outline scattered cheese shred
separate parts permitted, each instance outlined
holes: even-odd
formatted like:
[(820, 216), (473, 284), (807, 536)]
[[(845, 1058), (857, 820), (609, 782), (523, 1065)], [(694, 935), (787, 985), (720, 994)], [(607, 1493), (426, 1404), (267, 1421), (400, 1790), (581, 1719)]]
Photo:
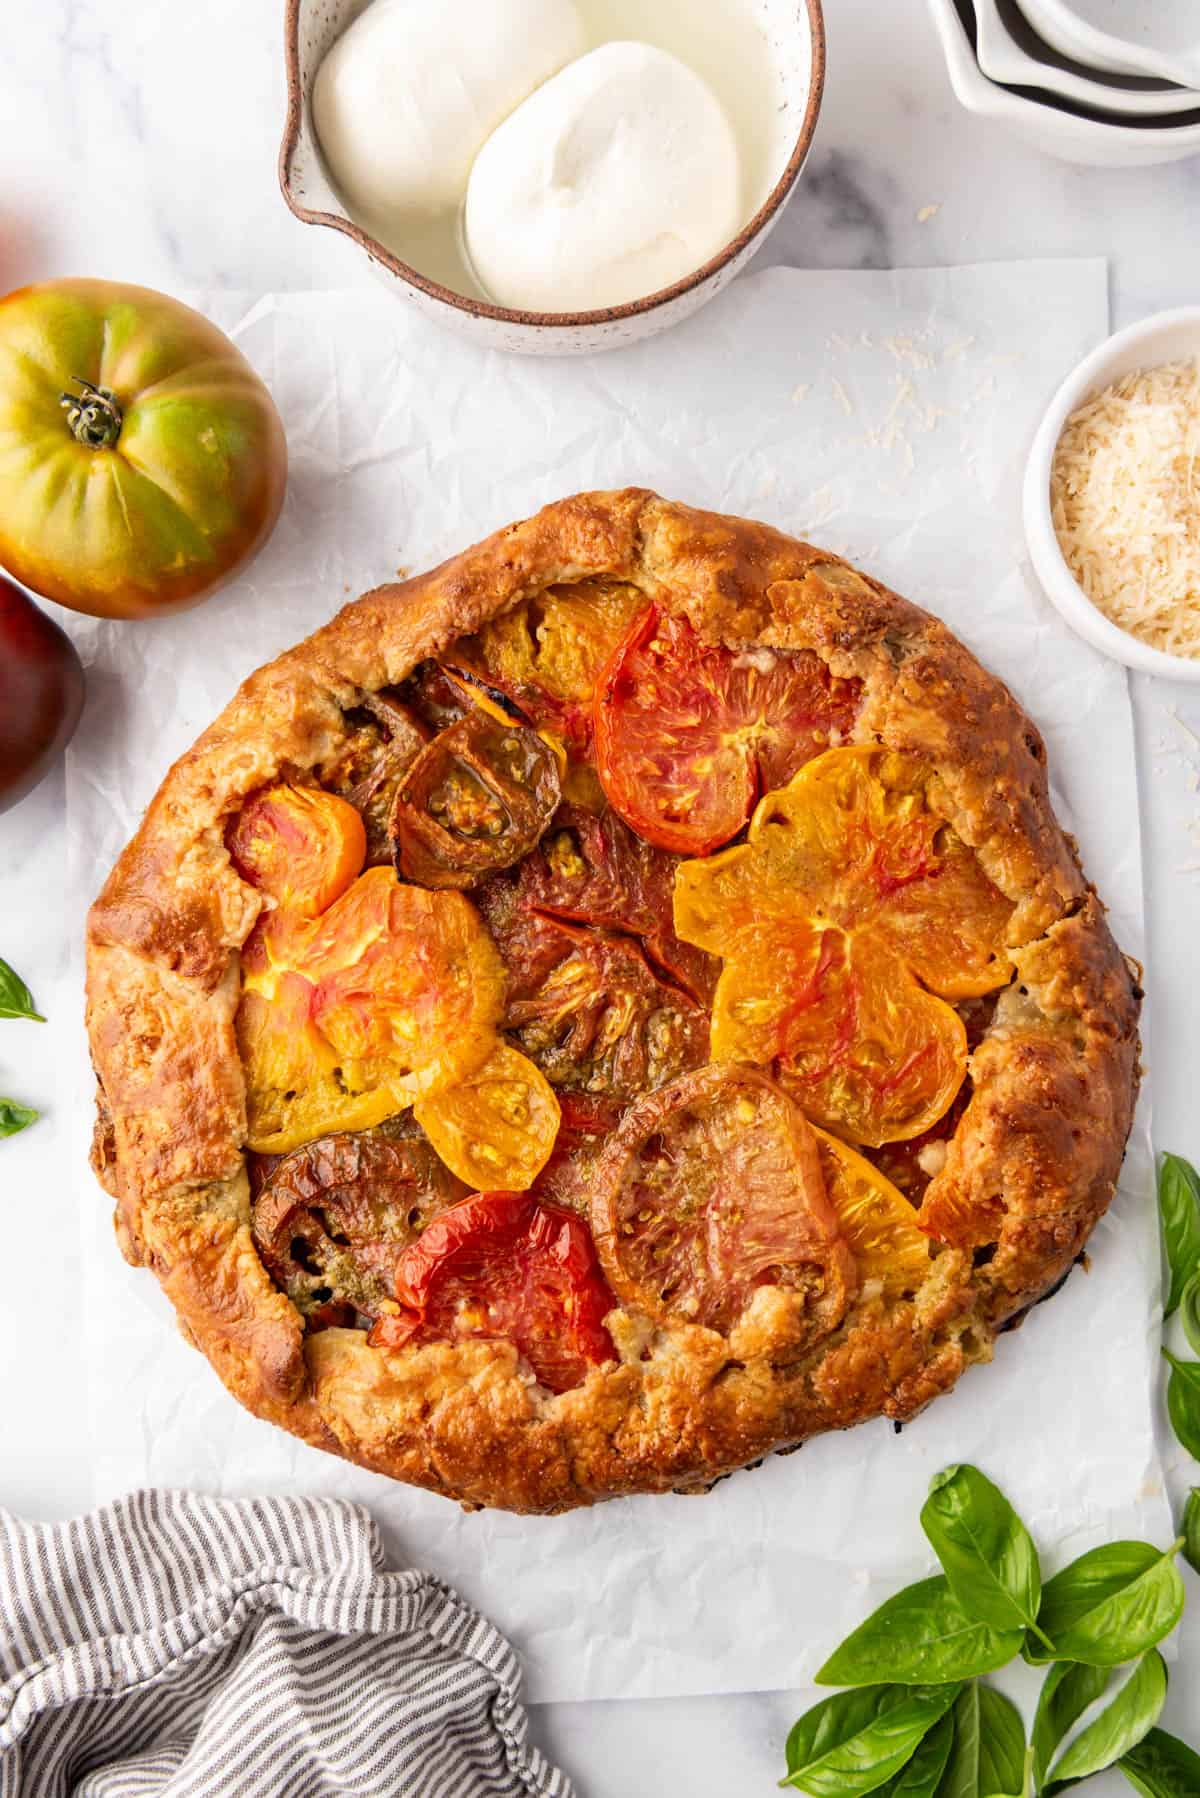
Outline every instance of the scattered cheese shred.
[(1051, 480), (1052, 519), (1066, 560), (1090, 600), (1113, 622), (1158, 649), (1200, 660), (1200, 476), (1195, 468), (1200, 446), (1200, 362), (1187, 360), (1129, 374), (1087, 401), (1069, 417), (1056, 448)]

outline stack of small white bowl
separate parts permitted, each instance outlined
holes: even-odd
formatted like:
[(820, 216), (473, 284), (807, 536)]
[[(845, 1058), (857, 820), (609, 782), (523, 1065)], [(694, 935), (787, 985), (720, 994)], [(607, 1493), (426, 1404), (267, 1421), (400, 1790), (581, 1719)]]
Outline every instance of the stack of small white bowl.
[(957, 98), (969, 111), (998, 120), (1051, 154), (1081, 164), (1118, 167), (1163, 163), (1200, 153), (1200, 0), (929, 0)]

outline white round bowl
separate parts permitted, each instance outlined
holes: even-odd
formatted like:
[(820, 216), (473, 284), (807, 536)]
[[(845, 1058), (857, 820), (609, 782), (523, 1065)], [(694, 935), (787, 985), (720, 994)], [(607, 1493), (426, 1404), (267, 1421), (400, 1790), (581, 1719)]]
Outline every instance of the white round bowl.
[(1149, 166), (1171, 162), (1200, 153), (1200, 121), (1172, 127), (1154, 120), (1125, 125), (1081, 116), (1012, 91), (987, 79), (976, 60), (975, 47), (954, 0), (928, 0), (956, 97), (969, 112), (1007, 125), (1013, 132), (1055, 157), (1084, 166), (1103, 167)]
[(1068, 624), (1098, 650), (1138, 671), (1189, 682), (1200, 682), (1200, 660), (1172, 655), (1148, 645), (1109, 620), (1089, 599), (1071, 571), (1058, 542), (1051, 517), (1050, 486), (1054, 452), (1067, 419), (1083, 401), (1123, 375), (1162, 363), (1200, 356), (1200, 306), (1161, 312), (1110, 337), (1084, 359), (1060, 386), (1038, 427), (1026, 469), (1023, 494), (1024, 530), (1032, 564), (1045, 593)]
[(1041, 36), (1067, 56), (1095, 68), (1115, 72), (1153, 75), (1186, 86), (1200, 86), (1200, 14), (1194, 0), (1105, 0), (1102, 6), (1091, 0), (1082, 13), (1068, 0), (1020, 0), (1021, 6)]
[(543, 355), (586, 353), (622, 346), (647, 337), (691, 315), (723, 289), (757, 251), (777, 221), (802, 171), (814, 134), (824, 83), (825, 39), (821, 0), (753, 0), (753, 9), (772, 49), (780, 90), (779, 160), (773, 185), (759, 209), (715, 257), (668, 288), (623, 305), (579, 313), (538, 313), (502, 307), (455, 291), (426, 276), (377, 241), (349, 215), (325, 169), (312, 120), (311, 95), (317, 69), (334, 42), (364, 8), (365, 0), (286, 0), (284, 45), (288, 94), (287, 116), (279, 160), (279, 180), (288, 207), (302, 222), (339, 230), (357, 244), (389, 287), (421, 311), (487, 347)]
[(973, 0), (977, 28), (976, 53), (981, 72), (991, 81), (1009, 86), (1032, 87), (1091, 108), (1136, 118), (1160, 116), (1200, 107), (1200, 92), (1173, 84), (1125, 75), (1100, 73), (1073, 62), (1040, 38), (1014, 0)]

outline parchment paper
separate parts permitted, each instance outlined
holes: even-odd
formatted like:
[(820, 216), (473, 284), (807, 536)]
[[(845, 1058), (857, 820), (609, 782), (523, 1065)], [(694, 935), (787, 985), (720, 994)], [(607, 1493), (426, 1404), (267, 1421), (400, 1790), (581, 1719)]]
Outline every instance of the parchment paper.
[[(1123, 674), (1072, 637), (1022, 574), (1017, 486), (1024, 449), (1049, 390), (1107, 327), (1103, 262), (1042, 262), (934, 271), (816, 273), (773, 270), (741, 281), (691, 323), (647, 345), (593, 359), (542, 363), (486, 353), (445, 335), (389, 299), (352, 294), (192, 298), (234, 334), (269, 382), (286, 419), (293, 469), (286, 511), (268, 551), (233, 589), (197, 611), (150, 625), (95, 624), (82, 632), (93, 701), (68, 766), (69, 919), (81, 914), (162, 775), (253, 667), (321, 622), (351, 593), (435, 561), (548, 500), (582, 487), (644, 482), (672, 496), (762, 518), (845, 552), (945, 619), (1017, 693), (1046, 732), (1060, 816), (1074, 829), (1125, 948), (1141, 953), (1140, 854), (1131, 716)], [(110, 1232), (107, 1205), (78, 1159), (66, 1167), (80, 1202), (96, 1499), (143, 1483), (190, 1484), (211, 1492), (300, 1491), (346, 1494), (369, 1503), (400, 1554), (447, 1577), (517, 1640), (535, 1699), (668, 1695), (799, 1685), (870, 1603), (931, 1565), (914, 1520), (930, 1474), (950, 1460), (974, 1459), (1002, 1481), (1057, 1564), (1103, 1535), (1170, 1535), (1153, 1435), (1151, 1397), (1158, 1333), (1157, 1252), (1144, 1124), (1136, 1136), (1119, 1200), (1092, 1240), (1091, 1268), (998, 1345), (996, 1358), (899, 1435), (882, 1421), (724, 1481), (708, 1497), (634, 1499), (551, 1520), (473, 1514), (319, 1455), (242, 1413), (179, 1335), (150, 1275), (124, 1268)], [(78, 1039), (78, 1116), (87, 1110), (87, 1076)]]

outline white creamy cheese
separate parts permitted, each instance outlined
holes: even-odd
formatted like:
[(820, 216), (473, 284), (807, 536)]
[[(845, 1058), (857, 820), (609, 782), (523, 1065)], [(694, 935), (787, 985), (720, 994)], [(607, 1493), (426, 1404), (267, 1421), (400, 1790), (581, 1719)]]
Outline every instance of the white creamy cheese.
[(729, 120), (708, 85), (684, 63), (660, 49), (634, 42), (611, 42), (574, 61), (533, 93), (490, 136), (475, 160), (467, 190), (465, 236), (471, 263), (484, 289), (500, 304), (537, 311), (586, 311), (642, 298), (693, 271), (729, 242), (741, 224), (739, 152)]
[(318, 70), (313, 92), (314, 123), (329, 169), (349, 206), (371, 219), (454, 208), (461, 202), (473, 159), (489, 134), (543, 82), (584, 50), (587, 39), (573, 0), (484, 0), (464, 18), (464, 9), (438, 0), (374, 0), (336, 42)]

